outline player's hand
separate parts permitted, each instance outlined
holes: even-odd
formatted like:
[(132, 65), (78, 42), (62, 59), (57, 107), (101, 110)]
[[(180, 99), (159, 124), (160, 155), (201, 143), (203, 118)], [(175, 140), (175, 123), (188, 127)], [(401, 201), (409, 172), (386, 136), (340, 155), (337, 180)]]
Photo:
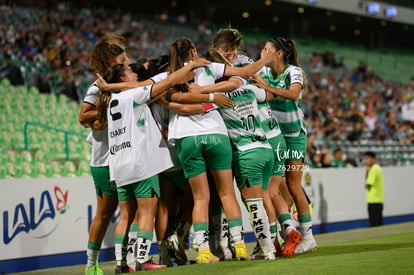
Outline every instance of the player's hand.
[(191, 64), (193, 69), (195, 68), (207, 66), (208, 65), (212, 63), (208, 60), (204, 58), (198, 58), (196, 59), (189, 64)]
[(221, 107), (227, 107), (225, 108), (231, 107), (233, 106), (233, 102), (223, 94), (214, 94), (214, 101), (212, 102)]
[(188, 72), (178, 83), (178, 84), (182, 84), (192, 81), (194, 78), (195, 73), (193, 72)]
[(106, 121), (105, 123), (98, 120), (95, 120), (92, 125), (92, 128), (96, 130), (100, 130), (104, 129), (107, 125)]
[(100, 90), (107, 90), (108, 88), (108, 84), (104, 79), (99, 73), (96, 73), (97, 78), (96, 83), (96, 84)]
[(194, 82), (195, 83), (190, 83), (188, 86), (188, 91), (192, 93), (196, 93), (198, 94), (203, 93), (202, 90), (201, 86), (200, 86)]

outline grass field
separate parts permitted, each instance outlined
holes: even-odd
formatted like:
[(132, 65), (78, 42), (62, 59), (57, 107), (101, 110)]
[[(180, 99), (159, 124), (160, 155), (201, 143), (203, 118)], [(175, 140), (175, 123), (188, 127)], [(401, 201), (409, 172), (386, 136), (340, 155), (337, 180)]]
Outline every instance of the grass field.
[[(257, 275), (264, 274), (299, 274), (303, 275), (314, 274), (414, 274), (414, 222), (410, 222), (373, 228), (359, 229), (316, 235), (318, 246), (317, 250), (310, 253), (295, 256), (291, 258), (282, 258), (271, 261), (260, 260), (247, 262), (240, 262), (234, 261), (209, 264), (190, 265), (164, 269), (157, 271), (145, 271), (150, 275), (162, 274), (224, 274), (228, 275), (235, 274), (240, 275), (253, 274)], [(84, 265), (73, 266), (18, 273), (19, 274), (33, 275), (37, 274), (48, 275), (63, 275), (84, 274)], [(100, 264), (106, 274), (114, 274), (114, 262), (105, 262)], [(194, 259), (196, 255), (192, 250), (187, 252), (190, 259)], [(250, 251), (254, 248), (252, 243), (248, 244)]]

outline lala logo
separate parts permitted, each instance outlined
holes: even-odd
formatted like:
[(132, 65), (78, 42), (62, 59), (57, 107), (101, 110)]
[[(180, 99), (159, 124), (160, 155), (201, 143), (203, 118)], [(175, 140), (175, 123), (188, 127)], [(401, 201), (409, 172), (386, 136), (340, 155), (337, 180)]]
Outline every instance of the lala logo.
[[(32, 233), (31, 237), (38, 239), (44, 238), (52, 234), (60, 223), (56, 222), (57, 214), (64, 215), (68, 207), (67, 205), (68, 199), (68, 191), (63, 192), (58, 186), (55, 186), (53, 190), (53, 194), (47, 190), (43, 191), (38, 198), (31, 197), (28, 204), (20, 203), (16, 205), (13, 212), (5, 211), (3, 213), (3, 240), (4, 244), (8, 244), (18, 235), (23, 232), (27, 233)], [(47, 226), (42, 226), (41, 235), (36, 234), (36, 229), (43, 223), (47, 223)]]

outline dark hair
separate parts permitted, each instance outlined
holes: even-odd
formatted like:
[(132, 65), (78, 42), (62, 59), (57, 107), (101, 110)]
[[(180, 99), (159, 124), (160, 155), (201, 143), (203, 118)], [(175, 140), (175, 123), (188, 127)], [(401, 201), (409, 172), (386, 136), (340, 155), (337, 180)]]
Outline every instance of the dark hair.
[[(275, 47), (276, 49), (284, 51), (283, 52), (284, 60), (285, 64), (290, 64), (295, 66), (300, 67), (298, 56), (298, 54), (295, 41), (292, 39), (287, 39), (282, 37), (278, 37), (275, 39), (269, 39), (268, 42), (272, 43)], [(308, 81), (305, 73), (302, 68), (303, 79), (304, 83), (302, 84), (307, 85)]]
[[(103, 123), (107, 123), (107, 111), (111, 97), (111, 92), (102, 90), (100, 90), (96, 101), (97, 117), (99, 121)], [(120, 82), (121, 77), (126, 75), (125, 74), (125, 64), (116, 64), (109, 69), (108, 73), (104, 77), (105, 81), (108, 83), (116, 83)]]
[(114, 34), (110, 34), (105, 36), (98, 42), (94, 46), (91, 51), (89, 59), (89, 65), (96, 71), (102, 75), (105, 75), (109, 73), (108, 71), (112, 64), (115, 58), (122, 53), (125, 52), (125, 40), (122, 36)]
[(110, 69), (108, 74), (104, 76), (105, 81), (108, 83), (116, 83), (120, 82), (122, 76), (125, 76), (125, 64), (117, 64), (113, 66)]
[(188, 61), (189, 54), (192, 49), (196, 49), (194, 44), (190, 39), (186, 38), (179, 38), (174, 42), (170, 45), (169, 50), (170, 72), (174, 72), (178, 70), (183, 67), (185, 62)]
[(372, 151), (368, 151), (364, 153), (363, 156), (371, 157), (372, 158), (376, 159), (376, 153)]
[(275, 39), (271, 39), (267, 41), (273, 43), (276, 48), (276, 49), (284, 51), (283, 52), (284, 56), (284, 60), (286, 64), (291, 64), (300, 67), (298, 59), (298, 55), (295, 41), (291, 39), (287, 39), (282, 37), (278, 37)]
[(152, 76), (150, 76), (148, 71), (146, 67), (141, 63), (137, 62), (138, 63), (133, 63), (129, 64), (129, 66), (133, 72), (137, 74), (138, 80), (139, 81), (144, 81), (150, 78)]
[(218, 47), (221, 45), (228, 45), (231, 47), (237, 48), (237, 49), (241, 46), (243, 39), (243, 37), (240, 32), (236, 29), (228, 28), (224, 28), (226, 29), (220, 29), (216, 34), (213, 41), (212, 47)]
[(160, 73), (166, 71), (167, 68), (169, 64), (169, 56), (167, 55), (162, 55), (157, 58), (149, 60), (148, 66), (147, 69), (150, 77), (151, 77)]

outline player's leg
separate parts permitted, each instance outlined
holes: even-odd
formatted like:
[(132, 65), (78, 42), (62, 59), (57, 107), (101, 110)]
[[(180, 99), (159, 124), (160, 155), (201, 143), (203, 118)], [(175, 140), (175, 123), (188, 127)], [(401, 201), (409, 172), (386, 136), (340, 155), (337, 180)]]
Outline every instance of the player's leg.
[(95, 216), (92, 221), (90, 226), (88, 243), (87, 248), (87, 264), (85, 274), (97, 274), (101, 271), (98, 265), (98, 257), (105, 234), (110, 221), (118, 205), (118, 199), (116, 189), (116, 185), (111, 183), (109, 180), (109, 167), (91, 167), (91, 171), (94, 181), (96, 193), (97, 204), (97, 208)]
[(234, 246), (236, 257), (241, 260), (250, 260), (250, 256), (245, 245), (242, 224), (241, 210), (236, 197), (233, 180), (233, 174), (231, 169), (232, 165), (232, 148), (228, 136), (222, 135), (211, 135), (211, 138), (216, 142), (210, 142), (205, 151), (207, 157), (208, 165), (213, 176), (219, 198), (223, 207), (228, 222), (232, 245)]
[(133, 183), (135, 197), (138, 205), (138, 221), (139, 227), (137, 235), (137, 254), (135, 271), (159, 269), (168, 267), (165, 265), (159, 265), (152, 262), (149, 257), (150, 250), (153, 239), (154, 221), (157, 209), (158, 198), (160, 197), (160, 191), (158, 174), (151, 177), (134, 184)]

